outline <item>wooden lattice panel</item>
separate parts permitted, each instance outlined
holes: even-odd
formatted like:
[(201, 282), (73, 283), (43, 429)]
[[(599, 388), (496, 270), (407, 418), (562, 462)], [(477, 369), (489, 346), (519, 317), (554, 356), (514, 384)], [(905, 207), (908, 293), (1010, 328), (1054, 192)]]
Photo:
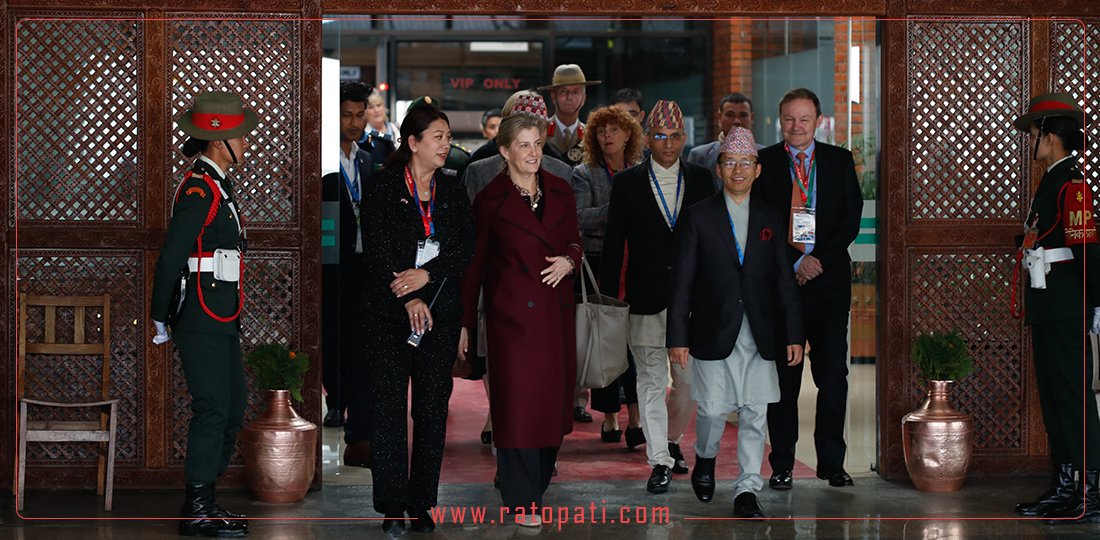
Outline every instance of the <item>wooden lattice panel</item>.
[(907, 55), (909, 120), (908, 163), (906, 168), (908, 187), (908, 214), (910, 220), (1019, 221), (1026, 204), (1026, 135), (1015, 132), (1010, 123), (1027, 102), (1026, 90), (1029, 71), (1027, 60), (1028, 34), (1026, 22), (1005, 22), (912, 21), (907, 24)]
[[(143, 296), (145, 284), (141, 252), (128, 251), (67, 251), (35, 250), (20, 250), (18, 265), (18, 291), (33, 294), (66, 295), (86, 295), (111, 294), (111, 397), (119, 399), (116, 458), (119, 465), (140, 465), (144, 451), (144, 330), (147, 319)], [(62, 401), (78, 401), (99, 395), (101, 360), (81, 357), (58, 362), (55, 357), (28, 355), (27, 369), (34, 374), (26, 379), (28, 392), (45, 392), (49, 397)], [(65, 466), (73, 462), (92, 462), (96, 455), (94, 445), (32, 445), (28, 447), (31, 464)], [(58, 340), (72, 340), (72, 311), (63, 309), (58, 311)], [(43, 317), (41, 309), (28, 312), (28, 339), (40, 341)], [(86, 329), (88, 342), (101, 340), (102, 330), (96, 326), (97, 312), (89, 311), (86, 316)], [(16, 319), (16, 295), (7, 302), (13, 330)], [(8, 369), (13, 374), (15, 358), (13, 340)]]
[[(208, 91), (230, 91), (242, 96), (245, 106), (254, 110), (259, 117), (259, 126), (248, 138), (248, 149), (242, 164), (234, 167), (229, 173), (234, 182), (243, 218), (249, 227), (259, 229), (296, 229), (298, 220), (298, 200), (293, 184), (299, 180), (299, 156), (300, 46), (298, 42), (300, 22), (291, 20), (214, 20), (210, 21), (176, 21), (168, 23), (168, 79), (170, 83), (167, 108), (174, 122), (192, 103), (197, 94)], [(176, 187), (192, 163), (178, 151), (187, 137), (174, 123), (168, 141), (166, 203), (169, 207)]]
[[(920, 332), (956, 330), (963, 336), (975, 361), (975, 372), (955, 385), (953, 404), (975, 417), (975, 448), (981, 453), (1012, 453), (1026, 450), (1024, 443), (1025, 368), (1021, 365), (1023, 336), (1022, 323), (1011, 316), (1008, 308), (1013, 260), (1011, 252), (935, 252), (912, 250), (908, 258), (910, 340)], [(906, 358), (911, 386), (908, 393), (914, 409), (924, 398), (924, 390), (917, 368)]]
[(134, 21), (108, 20), (22, 20), (15, 25), (15, 95), (17, 152), (13, 164), (19, 192), (12, 195), (19, 212), (8, 211), (10, 225), (16, 220), (104, 225), (142, 223), (142, 160), (139, 145), (141, 120), (143, 25)]
[[(246, 355), (257, 345), (270, 342), (284, 343), (294, 347), (299, 345), (297, 330), (299, 326), (298, 313), (296, 307), (300, 305), (298, 291), (300, 290), (298, 260), (295, 254), (284, 252), (268, 252), (250, 251), (245, 258), (245, 305), (241, 317), (241, 336), (242, 354)], [(173, 364), (170, 370), (170, 385), (171, 398), (168, 406), (172, 416), (169, 446), (167, 454), (169, 465), (182, 466), (186, 455), (186, 439), (191, 400), (188, 394), (179, 353), (175, 350)], [(249, 394), (245, 423), (249, 422), (259, 414), (264, 403), (264, 394), (253, 387), (250, 376), (248, 376)], [(234, 454), (230, 465), (241, 465), (239, 452)]]
[(1100, 82), (1096, 75), (1100, 69), (1100, 60), (1095, 55), (1100, 44), (1100, 24), (1087, 24), (1064, 22), (1058, 22), (1051, 25), (1050, 47), (1051, 51), (1051, 91), (1066, 92), (1073, 96), (1084, 108), (1088, 122), (1082, 167), (1090, 181), (1094, 193), (1100, 193), (1100, 182), (1095, 181), (1096, 171), (1100, 171), (1100, 123), (1096, 116), (1098, 111), (1094, 101), (1100, 96)]

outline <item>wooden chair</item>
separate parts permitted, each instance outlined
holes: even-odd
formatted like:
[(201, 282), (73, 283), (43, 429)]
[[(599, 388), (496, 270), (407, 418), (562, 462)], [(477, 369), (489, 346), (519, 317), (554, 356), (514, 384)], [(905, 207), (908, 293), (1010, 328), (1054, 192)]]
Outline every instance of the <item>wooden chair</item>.
[[(16, 396), (19, 402), (17, 471), (14, 490), (17, 494), (17, 510), (23, 510), (27, 449), (27, 442), (98, 442), (100, 447), (97, 475), (97, 494), (105, 496), (104, 511), (110, 511), (112, 507), (118, 400), (109, 398), (110, 374), (110, 327), (110, 295), (94, 296), (37, 296), (19, 293), (19, 312)], [(99, 395), (88, 397), (93, 400), (78, 402), (59, 402), (34, 399), (24, 396), (24, 387), (28, 374), (25, 370), (27, 354), (37, 355), (102, 356), (102, 379)], [(100, 411), (98, 420), (34, 420), (29, 417), (28, 411), (48, 408), (94, 408)], [(100, 343), (85, 343), (85, 309), (97, 307), (102, 309), (102, 339)], [(73, 307), (74, 329), (72, 343), (56, 343), (58, 307)], [(45, 314), (42, 342), (27, 342), (28, 308), (43, 307)]]

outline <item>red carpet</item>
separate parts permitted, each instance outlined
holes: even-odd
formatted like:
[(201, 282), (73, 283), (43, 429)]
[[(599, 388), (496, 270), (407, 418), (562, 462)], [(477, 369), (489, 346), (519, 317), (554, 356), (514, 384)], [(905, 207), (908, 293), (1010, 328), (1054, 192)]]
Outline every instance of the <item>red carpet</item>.
[[(487, 399), (481, 382), (456, 379), (451, 400), (447, 431), (447, 440), (441, 477), (442, 483), (490, 483), (497, 468), (489, 446), (481, 443), (480, 435), (488, 409)], [(643, 445), (632, 451), (628, 450), (624, 443), (603, 443), (600, 438), (601, 413), (594, 413), (593, 423), (575, 423), (573, 433), (567, 436), (559, 453), (557, 482), (634, 480), (643, 485), (650, 473)], [(717, 463), (717, 472), (719, 480), (733, 480), (738, 474), (736, 459), (736, 425), (727, 423)], [(694, 462), (695, 425), (693, 420), (686, 430), (681, 446), (690, 468)], [(795, 478), (814, 478), (815, 470), (797, 461), (794, 472)], [(619, 424), (624, 428), (628, 424), (625, 405), (620, 413)], [(765, 477), (772, 473), (766, 459), (762, 473)]]

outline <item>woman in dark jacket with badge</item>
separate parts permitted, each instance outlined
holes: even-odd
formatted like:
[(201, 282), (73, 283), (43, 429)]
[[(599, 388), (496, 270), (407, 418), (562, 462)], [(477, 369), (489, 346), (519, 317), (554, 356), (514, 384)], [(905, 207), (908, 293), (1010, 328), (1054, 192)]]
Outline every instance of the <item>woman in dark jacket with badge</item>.
[(1068, 94), (1053, 93), (1039, 96), (1031, 100), (1028, 112), (1015, 120), (1016, 129), (1030, 133), (1031, 155), (1047, 169), (1037, 189), (1025, 223), (1020, 255), (1025, 291), (1026, 323), (1032, 328), (1033, 362), (1053, 470), (1051, 488), (1036, 500), (1016, 505), (1017, 514), (1034, 517), (1063, 518), (1051, 523), (1100, 523), (1100, 495), (1097, 491), (1100, 466), (1100, 422), (1091, 389), (1093, 367), (1085, 330), (1100, 331), (1100, 249), (1094, 216), (1092, 192), (1078, 167), (1076, 151), (1083, 149), (1084, 112)]
[(464, 313), (462, 354), (466, 354), (466, 336), (476, 330), (478, 293), (483, 287), (488, 345), (488, 373), (492, 390), (490, 398), (501, 494), (505, 506), (516, 512), (517, 524), (539, 526), (539, 515), (529, 516), (532, 506), (540, 507), (564, 436), (572, 431), (573, 416), (572, 407), (576, 365), (575, 322), (572, 274), (581, 263), (582, 251), (573, 192), (568, 183), (540, 169), (543, 142), (546, 135), (545, 104), (536, 96), (536, 114), (516, 111), (532, 109), (518, 100), (512, 115), (503, 120), (496, 139), (507, 166), (475, 197), (474, 212), (477, 222), (477, 241), (474, 258), (463, 280)]
[[(405, 528), (405, 512), (412, 518), (411, 530), (428, 533), (436, 527), (428, 512), (436, 503), (452, 380), (451, 372), (457, 353), (463, 305), (461, 299), (461, 277), (472, 256), (474, 238), (473, 223), (467, 195), (457, 180), (440, 174), (450, 148), (451, 133), (447, 116), (429, 105), (410, 108), (401, 126), (401, 146), (393, 153), (364, 196), (363, 222), (364, 252), (370, 272), (364, 278), (367, 317), (362, 337), (370, 369), (369, 397), (372, 422), (373, 499), (375, 510), (386, 515), (382, 527), (388, 533), (398, 533)], [(408, 455), (408, 385), (412, 381), (413, 450), (410, 469)]]
[[(190, 138), (181, 150), (188, 158), (202, 152), (175, 192), (172, 216), (156, 265), (150, 312), (156, 330), (155, 345), (174, 340), (179, 351), (191, 401), (192, 418), (189, 424), (185, 465), (185, 497), (178, 533), (185, 536), (242, 537), (249, 531), (243, 516), (223, 510), (214, 499), (214, 481), (225, 472), (243, 421), (247, 395), (240, 345), (238, 317), (243, 304), (243, 285), (238, 281), (245, 237), (235, 202), (234, 190), (226, 172), (230, 166), (240, 164), (248, 144), (244, 136), (255, 128), (259, 120), (253, 111), (243, 108), (240, 96), (225, 92), (209, 92), (196, 96), (193, 107), (181, 116), (177, 124)], [(183, 302), (173, 295), (180, 290), (180, 279), (187, 279)]]

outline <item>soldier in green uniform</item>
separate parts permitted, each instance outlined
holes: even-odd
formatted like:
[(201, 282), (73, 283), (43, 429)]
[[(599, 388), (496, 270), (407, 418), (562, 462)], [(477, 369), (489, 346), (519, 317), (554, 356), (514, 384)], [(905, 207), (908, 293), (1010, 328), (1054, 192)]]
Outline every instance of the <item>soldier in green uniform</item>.
[[(450, 144), (450, 149), (443, 167), (438, 171), (444, 175), (458, 179), (462, 178), (471, 156), (470, 152), (465, 148), (452, 141)], [(429, 96), (423, 96), (416, 99), (409, 104), (408, 111), (419, 106), (429, 106), (441, 111), (442, 107), (441, 103), (437, 100)]]
[[(177, 120), (181, 129), (191, 137), (182, 149), (188, 157), (200, 154), (175, 193), (172, 217), (156, 265), (150, 313), (157, 331), (154, 341), (157, 345), (173, 339), (178, 348), (191, 399), (192, 418), (189, 425), (185, 466), (186, 495), (178, 533), (187, 536), (240, 537), (249, 533), (243, 516), (226, 511), (217, 504), (214, 495), (215, 480), (226, 471), (243, 419), (246, 403), (246, 386), (240, 346), (238, 317), (243, 304), (240, 262), (245, 236), (226, 169), (241, 162), (247, 145), (245, 137), (259, 123), (255, 112), (243, 108), (240, 96), (225, 92), (209, 92), (196, 96), (193, 107)], [(181, 273), (185, 281), (182, 305), (172, 295), (181, 288)], [(172, 326), (170, 338), (165, 324)]]
[[(1030, 132), (1033, 157), (1047, 168), (1036, 191), (1024, 227), (1018, 259), (1029, 273), (1025, 280), (1025, 320), (1032, 330), (1033, 354), (1040, 402), (1054, 470), (1050, 489), (1034, 501), (1016, 505), (1016, 513), (1025, 516), (1055, 518), (1055, 523), (1100, 523), (1100, 497), (1096, 491), (1100, 464), (1100, 422), (1091, 389), (1092, 373), (1091, 354), (1087, 355), (1085, 328), (1100, 329), (1100, 281), (1100, 256), (1091, 190), (1078, 167), (1075, 152), (1083, 148), (1084, 113), (1070, 95), (1052, 92), (1031, 99), (1028, 112), (1015, 120), (1014, 125), (1019, 131)], [(1020, 316), (1013, 301), (1013, 315)]]

